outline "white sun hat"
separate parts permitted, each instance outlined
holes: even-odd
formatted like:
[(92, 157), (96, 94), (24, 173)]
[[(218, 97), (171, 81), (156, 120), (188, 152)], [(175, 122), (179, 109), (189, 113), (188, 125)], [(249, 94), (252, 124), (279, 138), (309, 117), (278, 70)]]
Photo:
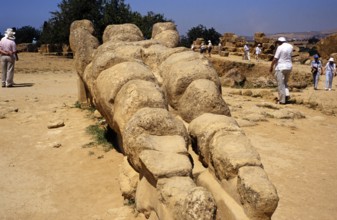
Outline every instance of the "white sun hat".
[(330, 62), (334, 62), (334, 58), (331, 57), (328, 61)]
[(284, 37), (279, 37), (278, 40), (280, 42), (286, 42), (286, 38)]
[(14, 37), (15, 33), (12, 28), (8, 28), (5, 32), (5, 36), (9, 39), (11, 40), (15, 40), (15, 35)]

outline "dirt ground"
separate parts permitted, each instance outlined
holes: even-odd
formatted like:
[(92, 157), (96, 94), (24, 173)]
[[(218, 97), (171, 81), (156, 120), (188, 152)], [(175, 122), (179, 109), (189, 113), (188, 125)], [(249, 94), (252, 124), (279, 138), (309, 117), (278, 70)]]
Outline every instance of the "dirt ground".
[[(132, 212), (132, 206), (125, 205), (119, 189), (118, 174), (123, 155), (114, 150), (106, 151), (100, 147), (85, 148), (84, 146), (92, 141), (92, 137), (86, 133), (86, 128), (96, 123), (88, 111), (76, 108), (77, 93), (76, 82), (77, 78), (71, 59), (27, 53), (20, 53), (20, 60), (16, 63), (15, 88), (0, 88), (0, 219), (34, 219), (72, 219), (145, 219), (142, 214)], [(337, 117), (302, 105), (295, 104), (279, 107), (282, 109), (300, 112), (306, 118), (298, 119), (280, 119), (268, 117), (244, 120), (247, 115), (252, 115), (258, 104), (272, 102), (261, 98), (234, 94), (235, 89), (223, 88), (224, 98), (231, 108), (232, 114), (238, 121), (249, 121), (242, 128), (260, 154), (265, 169), (277, 189), (280, 199), (279, 206), (271, 219), (276, 220), (302, 219), (307, 220), (334, 220), (337, 215), (337, 195), (335, 191), (337, 186)], [(337, 104), (336, 78), (333, 91), (327, 92), (321, 89), (315, 92), (311, 87), (292, 95), (306, 99), (315, 96), (315, 101), (328, 105), (333, 109)], [(48, 122), (62, 120), (66, 126), (48, 130)], [(323, 88), (324, 79), (320, 81), (320, 88)], [(262, 62), (257, 65), (267, 65), (270, 63)], [(295, 68), (308, 68), (301, 66), (295, 66)], [(62, 146), (55, 147), (57, 143)]]

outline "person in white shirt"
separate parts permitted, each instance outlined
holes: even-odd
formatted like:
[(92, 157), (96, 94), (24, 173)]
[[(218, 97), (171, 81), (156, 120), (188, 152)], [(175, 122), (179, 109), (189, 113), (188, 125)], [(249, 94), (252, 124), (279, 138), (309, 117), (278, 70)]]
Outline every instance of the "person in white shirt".
[(277, 81), (278, 85), (278, 94), (279, 98), (278, 103), (281, 104), (286, 104), (290, 97), (288, 86), (287, 84), (289, 79), (290, 74), (292, 70), (292, 57), (293, 47), (291, 44), (287, 43), (286, 39), (283, 37), (279, 37), (277, 41), (279, 45), (275, 53), (274, 58), (271, 64), (270, 68), (270, 72), (272, 73), (275, 65), (275, 77)]
[(316, 53), (314, 56), (314, 60), (311, 63), (311, 71), (313, 76), (313, 80), (314, 90), (317, 90), (318, 88), (318, 86), (319, 76), (323, 74), (323, 68), (322, 63), (319, 59), (319, 57)]
[(213, 46), (211, 42), (211, 40), (208, 40), (207, 50), (208, 50), (209, 57), (211, 57), (211, 53)]
[(336, 76), (336, 65), (334, 61), (334, 58), (330, 58), (324, 69), (325, 69), (326, 80), (326, 84), (325, 88), (326, 92), (327, 90), (331, 91), (332, 89), (332, 85), (333, 77)]
[(259, 63), (259, 55), (260, 55), (262, 51), (260, 47), (261, 45), (262, 44), (258, 44), (255, 49), (255, 58)]
[(2, 87), (13, 87), (14, 83), (13, 79), (14, 77), (14, 73), (15, 61), (18, 60), (16, 45), (14, 39), (15, 41), (15, 33), (12, 28), (8, 28), (5, 33), (5, 37), (2, 38), (0, 42), (1, 63), (2, 71)]
[(244, 46), (244, 60), (246, 60), (250, 61), (250, 50), (248, 45), (247, 42)]

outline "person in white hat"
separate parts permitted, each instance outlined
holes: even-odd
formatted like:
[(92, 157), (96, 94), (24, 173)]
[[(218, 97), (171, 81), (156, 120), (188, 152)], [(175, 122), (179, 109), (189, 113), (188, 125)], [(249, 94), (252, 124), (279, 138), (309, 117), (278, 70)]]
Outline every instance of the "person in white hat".
[(290, 74), (292, 70), (292, 57), (293, 47), (291, 44), (287, 43), (286, 39), (283, 37), (279, 37), (277, 41), (279, 45), (275, 53), (274, 58), (271, 64), (270, 68), (270, 72), (272, 73), (275, 66), (275, 77), (277, 81), (278, 85), (278, 97), (279, 95), (278, 102), (280, 104), (286, 104), (290, 97), (288, 86), (288, 82)]
[(246, 60), (250, 61), (250, 49), (248, 45), (248, 43), (245, 44), (243, 50), (244, 48), (244, 55), (243, 59)]
[(258, 63), (259, 61), (259, 55), (260, 55), (262, 51), (260, 47), (261, 47), (261, 44), (258, 44), (255, 49), (255, 58), (257, 61)]
[(5, 37), (2, 38), (0, 42), (1, 63), (2, 69), (2, 87), (13, 87), (14, 81), (13, 82), (14, 74), (14, 70), (15, 62), (17, 59), (16, 52), (17, 54), (16, 45), (14, 41), (15, 39), (15, 33), (11, 28), (7, 29), (5, 33)]
[(330, 57), (332, 58), (329, 58), (328, 62), (325, 67), (326, 83), (325, 89), (327, 92), (327, 90), (331, 91), (332, 90), (332, 86), (333, 76), (336, 76), (336, 65), (334, 61), (334, 58)]
[(213, 46), (211, 40), (208, 40), (207, 50), (208, 50), (209, 57), (211, 57), (211, 53)]
[(318, 88), (318, 86), (319, 76), (323, 74), (323, 67), (322, 63), (319, 59), (319, 55), (317, 54), (314, 55), (314, 59), (311, 63), (311, 71), (313, 76), (313, 80), (314, 90), (317, 90)]

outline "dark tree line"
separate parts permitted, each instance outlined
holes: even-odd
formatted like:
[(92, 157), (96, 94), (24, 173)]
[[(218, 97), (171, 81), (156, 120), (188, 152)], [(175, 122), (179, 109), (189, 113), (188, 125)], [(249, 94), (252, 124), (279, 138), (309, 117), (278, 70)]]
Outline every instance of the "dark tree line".
[(100, 41), (104, 30), (107, 25), (114, 24), (132, 23), (138, 26), (143, 33), (145, 38), (151, 38), (152, 28), (154, 23), (169, 21), (163, 15), (152, 12), (149, 12), (144, 16), (137, 12), (133, 12), (128, 4), (124, 4), (124, 0), (62, 0), (58, 6), (59, 10), (51, 13), (51, 18), (43, 24), (40, 40), (41, 43), (69, 43), (69, 38), (70, 26), (73, 21), (78, 20), (87, 19), (93, 22), (95, 29), (95, 35)]
[[(107, 25), (114, 24), (132, 23), (138, 26), (143, 33), (145, 38), (147, 39), (151, 38), (152, 28), (155, 23), (161, 22), (172, 21), (172, 20), (165, 18), (164, 15), (155, 13), (150, 11), (146, 15), (142, 15), (138, 12), (132, 11), (129, 4), (124, 3), (124, 0), (62, 0), (58, 5), (58, 10), (51, 13), (51, 18), (44, 22), (40, 30), (30, 26), (26, 26), (16, 29), (16, 43), (31, 43), (35, 37), (39, 44), (52, 43), (60, 43), (69, 44), (70, 25), (73, 21), (78, 20), (87, 19), (93, 22), (95, 29), (95, 36), (100, 40)], [(188, 31), (186, 36), (181, 36), (180, 46), (190, 47), (191, 43), (198, 38), (204, 38), (206, 41), (211, 40), (213, 44), (217, 44), (221, 35), (213, 28), (208, 29), (201, 24), (192, 28)]]
[(216, 31), (213, 27), (209, 29), (208, 29), (204, 26), (200, 24), (199, 25), (188, 30), (187, 35), (188, 36), (181, 36), (180, 39), (181, 37), (180, 43), (182, 46), (189, 47), (191, 46), (192, 42), (198, 38), (204, 38), (206, 45), (208, 40), (211, 40), (212, 44), (217, 44), (219, 43), (219, 39), (221, 36), (221, 34)]

